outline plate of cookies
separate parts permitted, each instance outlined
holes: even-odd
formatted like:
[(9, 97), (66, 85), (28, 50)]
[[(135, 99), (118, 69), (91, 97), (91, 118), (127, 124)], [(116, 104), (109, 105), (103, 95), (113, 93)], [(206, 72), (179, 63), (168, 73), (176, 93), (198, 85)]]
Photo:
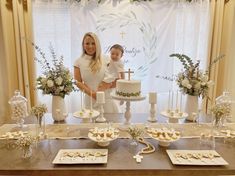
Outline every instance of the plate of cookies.
[(180, 139), (180, 132), (178, 131), (173, 130), (175, 129), (161, 128), (151, 128), (147, 129), (147, 132), (150, 137), (158, 141), (160, 146), (166, 147), (170, 145), (171, 142), (174, 142)]
[(174, 165), (228, 165), (228, 163), (224, 160), (220, 154), (219, 154), (214, 150), (166, 150), (167, 153), (171, 160)]
[(13, 132), (7, 132), (4, 134), (0, 136), (0, 139), (20, 139), (18, 138), (23, 137), (28, 134), (28, 131), (17, 131)]
[(103, 164), (107, 163), (108, 154), (108, 150), (106, 149), (60, 149), (52, 163), (55, 164)]
[(104, 147), (102, 146), (107, 146), (111, 143), (110, 142), (118, 138), (119, 134), (119, 130), (115, 128), (111, 127), (100, 128), (96, 127), (94, 128), (89, 130), (88, 137), (93, 141), (97, 142), (98, 145)]

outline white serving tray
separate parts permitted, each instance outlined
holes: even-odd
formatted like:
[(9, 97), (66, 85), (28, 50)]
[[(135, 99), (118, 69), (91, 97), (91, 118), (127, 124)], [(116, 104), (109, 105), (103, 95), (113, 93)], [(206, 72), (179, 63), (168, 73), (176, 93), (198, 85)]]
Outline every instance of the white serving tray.
[(175, 165), (196, 165), (205, 166), (209, 165), (213, 166), (213, 165), (217, 166), (222, 165), (228, 165), (228, 163), (220, 156), (221, 157), (216, 157), (211, 159), (207, 158), (197, 159), (192, 158), (188, 159), (179, 158), (175, 157), (176, 152), (177, 153), (184, 154), (191, 153), (191, 154), (195, 153), (197, 154), (199, 153), (201, 154), (206, 153), (210, 153), (214, 154), (219, 155), (215, 150), (166, 150), (166, 151), (168, 155), (171, 160), (171, 162)]
[[(108, 149), (60, 149), (52, 163), (55, 164), (103, 164), (107, 163), (108, 157)], [(106, 153), (106, 155), (104, 156), (94, 157), (96, 156), (91, 156), (83, 157), (83, 158), (78, 156), (76, 157), (68, 157), (70, 156), (63, 157), (63, 155), (65, 152), (69, 152), (73, 153), (78, 152), (84, 153), (89, 152), (94, 152), (92, 153), (99, 152)]]

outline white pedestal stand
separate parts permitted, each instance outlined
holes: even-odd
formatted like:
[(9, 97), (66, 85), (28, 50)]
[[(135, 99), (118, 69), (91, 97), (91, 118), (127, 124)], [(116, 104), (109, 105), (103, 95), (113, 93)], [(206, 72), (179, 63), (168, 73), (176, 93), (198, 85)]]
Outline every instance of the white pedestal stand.
[(167, 121), (170, 123), (179, 123), (179, 119), (182, 119), (188, 117), (188, 114), (184, 112), (179, 112), (179, 110), (175, 109), (177, 110), (169, 110), (161, 112), (161, 116), (162, 115), (170, 119)]
[(100, 116), (96, 119), (96, 122), (102, 123), (106, 122), (106, 119), (104, 117), (104, 110), (103, 106), (104, 104), (103, 103), (99, 103), (100, 112)]
[(131, 117), (131, 113), (130, 102), (133, 101), (141, 101), (145, 99), (146, 98), (145, 96), (130, 98), (132, 97), (121, 97), (114, 94), (113, 94), (110, 96), (114, 99), (119, 100), (126, 101), (126, 110), (124, 116), (126, 120), (124, 123), (125, 126), (129, 126), (131, 123), (130, 121)]
[(150, 114), (149, 118), (148, 119), (149, 122), (156, 122), (157, 120), (156, 121), (156, 116), (155, 103), (151, 103)]

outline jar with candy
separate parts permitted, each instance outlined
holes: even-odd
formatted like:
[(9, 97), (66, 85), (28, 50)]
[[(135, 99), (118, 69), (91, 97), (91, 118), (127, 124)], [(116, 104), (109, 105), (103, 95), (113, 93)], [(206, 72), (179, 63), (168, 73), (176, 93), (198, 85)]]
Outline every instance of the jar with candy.
[(8, 103), (10, 104), (11, 108), (11, 117), (14, 121), (15, 120), (18, 125), (18, 126), (22, 128), (24, 123), (24, 118), (28, 115), (27, 106), (27, 99), (21, 95), (19, 91), (17, 89), (14, 93), (14, 96), (10, 99)]

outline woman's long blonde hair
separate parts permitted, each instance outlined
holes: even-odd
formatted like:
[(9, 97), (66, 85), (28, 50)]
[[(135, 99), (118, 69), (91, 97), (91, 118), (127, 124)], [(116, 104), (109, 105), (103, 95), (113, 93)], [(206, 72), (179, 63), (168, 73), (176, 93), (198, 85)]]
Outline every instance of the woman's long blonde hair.
[(86, 53), (84, 47), (84, 43), (85, 37), (89, 36), (90, 37), (94, 39), (95, 43), (96, 51), (94, 56), (93, 56), (89, 66), (90, 67), (92, 72), (94, 73), (98, 72), (101, 68), (102, 63), (101, 56), (101, 49), (100, 42), (97, 36), (95, 36), (97, 35), (91, 32), (89, 32), (85, 34), (83, 38), (82, 45), (83, 52), (82, 56), (84, 56)]

